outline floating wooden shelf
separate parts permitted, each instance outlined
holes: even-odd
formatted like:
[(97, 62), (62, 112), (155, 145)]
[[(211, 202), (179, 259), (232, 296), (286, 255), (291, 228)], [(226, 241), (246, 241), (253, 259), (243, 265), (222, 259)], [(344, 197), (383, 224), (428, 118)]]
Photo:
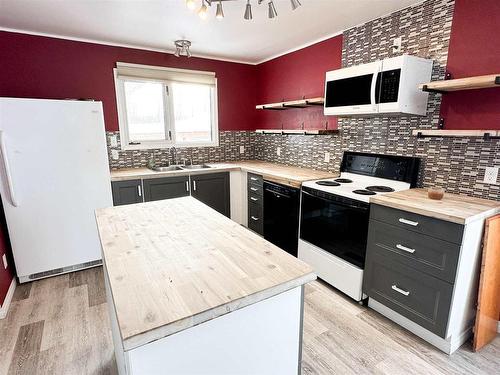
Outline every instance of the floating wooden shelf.
[(340, 131), (337, 129), (257, 129), (255, 133), (264, 134), (287, 134), (294, 135), (292, 134), (301, 135), (324, 135), (335, 134)]
[(500, 72), (499, 74), (495, 74), (457, 79), (452, 79), (439, 81), (435, 81), (419, 85), (419, 89), (423, 91), (430, 92), (444, 93), (454, 91), (478, 89), (496, 87), (500, 87)]
[(264, 104), (256, 106), (256, 109), (263, 110), (261, 109), (270, 110), (285, 110), (295, 108), (305, 108), (315, 106), (323, 106), (324, 102), (324, 97), (319, 97), (315, 98), (303, 99), (291, 101), (286, 101), (275, 103)]
[(500, 130), (452, 130), (434, 129), (432, 130), (413, 130), (412, 133), (414, 136), (421, 137), (481, 137), (485, 139), (496, 138), (500, 137)]

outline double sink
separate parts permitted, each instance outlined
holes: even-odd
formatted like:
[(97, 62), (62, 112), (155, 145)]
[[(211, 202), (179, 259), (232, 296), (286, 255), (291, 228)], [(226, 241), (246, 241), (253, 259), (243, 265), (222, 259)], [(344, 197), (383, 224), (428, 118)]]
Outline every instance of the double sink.
[(191, 170), (202, 169), (211, 168), (211, 167), (205, 164), (193, 164), (191, 165), (178, 165), (151, 167), (150, 169), (156, 172), (166, 172), (170, 171), (187, 170)]

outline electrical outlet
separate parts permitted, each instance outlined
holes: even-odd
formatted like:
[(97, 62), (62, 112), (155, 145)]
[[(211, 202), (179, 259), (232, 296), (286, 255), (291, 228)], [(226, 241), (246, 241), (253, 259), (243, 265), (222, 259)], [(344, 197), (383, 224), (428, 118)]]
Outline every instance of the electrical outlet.
[(281, 147), (277, 147), (276, 152), (279, 157), (281, 154)]
[(402, 44), (402, 38), (400, 37), (398, 37), (393, 40), (393, 52), (398, 53), (396, 52), (400, 52)]
[(489, 184), (497, 184), (498, 177), (499, 167), (487, 167), (486, 166), (485, 171), (483, 182)]
[(245, 148), (242, 144), (239, 149), (240, 154), (244, 154), (245, 150)]
[(113, 160), (117, 160), (119, 159), (119, 155), (118, 150), (111, 150), (112, 158)]
[(2, 258), (4, 269), (7, 269), (8, 265), (6, 255), (7, 254), (3, 254)]
[(325, 152), (324, 159), (325, 163), (329, 163), (330, 161), (330, 154), (329, 152)]
[(116, 135), (111, 135), (109, 138), (111, 148), (112, 147), (118, 147), (118, 144)]

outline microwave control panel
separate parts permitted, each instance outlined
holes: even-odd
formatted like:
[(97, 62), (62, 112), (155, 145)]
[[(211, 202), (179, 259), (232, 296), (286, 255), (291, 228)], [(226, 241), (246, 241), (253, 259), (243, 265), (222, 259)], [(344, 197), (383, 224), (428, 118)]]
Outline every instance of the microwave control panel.
[(378, 73), (376, 85), (376, 91), (379, 95), (376, 95), (376, 103), (389, 103), (398, 101), (398, 97), (400, 81), (401, 69), (395, 69), (393, 70), (385, 71)]

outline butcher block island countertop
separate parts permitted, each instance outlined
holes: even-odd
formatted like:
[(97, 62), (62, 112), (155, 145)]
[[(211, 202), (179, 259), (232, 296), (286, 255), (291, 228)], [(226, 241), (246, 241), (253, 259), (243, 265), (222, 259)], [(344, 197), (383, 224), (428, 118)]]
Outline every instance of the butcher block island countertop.
[(477, 220), (486, 218), (500, 212), (500, 202), (448, 193), (445, 193), (443, 200), (432, 200), (427, 197), (427, 189), (418, 188), (395, 192), (369, 198), (371, 203), (377, 204), (389, 207), (419, 214), (447, 221), (465, 225)]
[(279, 183), (296, 187), (300, 187), (303, 181), (337, 177), (338, 175), (329, 172), (297, 167), (274, 163), (253, 160), (242, 161), (219, 163), (207, 163), (211, 168), (195, 170), (183, 170), (163, 172), (156, 172), (144, 167), (142, 168), (130, 168), (111, 170), (111, 180), (116, 181), (143, 178), (155, 178), (180, 175), (209, 173), (236, 170), (240, 170), (262, 175), (264, 179)]
[(173, 199), (100, 209), (95, 212), (102, 248), (104, 265), (124, 349), (129, 350), (184, 330), (300, 286), (317, 278), (311, 267), (202, 203), (191, 197)]

